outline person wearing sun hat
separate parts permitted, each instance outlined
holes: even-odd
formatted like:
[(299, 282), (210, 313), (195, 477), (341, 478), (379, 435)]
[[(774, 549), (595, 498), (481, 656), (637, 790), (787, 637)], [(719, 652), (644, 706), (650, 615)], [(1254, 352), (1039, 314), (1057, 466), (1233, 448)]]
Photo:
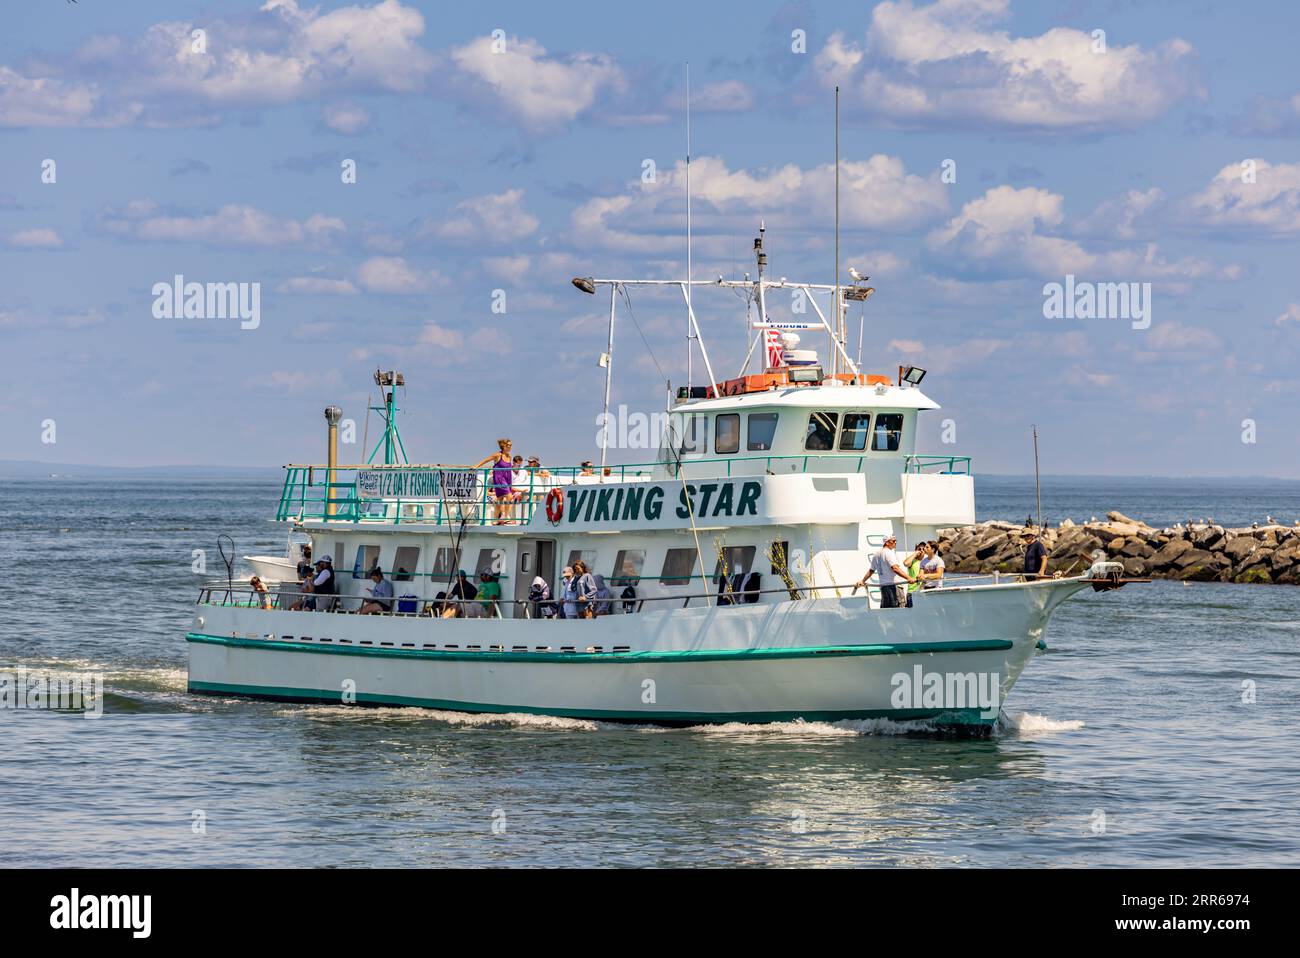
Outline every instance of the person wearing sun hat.
[(1031, 526), (1022, 531), (1020, 538), (1026, 549), (1024, 559), (1023, 573), (1027, 581), (1045, 577), (1047, 568), (1048, 554), (1046, 549), (1038, 539), (1036, 532)]

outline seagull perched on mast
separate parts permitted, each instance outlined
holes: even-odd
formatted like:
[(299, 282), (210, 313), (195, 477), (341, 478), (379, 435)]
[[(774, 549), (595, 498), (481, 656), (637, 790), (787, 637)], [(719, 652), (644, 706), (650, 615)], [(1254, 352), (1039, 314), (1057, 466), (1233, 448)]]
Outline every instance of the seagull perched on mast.
[(856, 282), (865, 282), (869, 280), (869, 276), (863, 276), (859, 274), (855, 267), (852, 266), (848, 267), (848, 272), (851, 278)]

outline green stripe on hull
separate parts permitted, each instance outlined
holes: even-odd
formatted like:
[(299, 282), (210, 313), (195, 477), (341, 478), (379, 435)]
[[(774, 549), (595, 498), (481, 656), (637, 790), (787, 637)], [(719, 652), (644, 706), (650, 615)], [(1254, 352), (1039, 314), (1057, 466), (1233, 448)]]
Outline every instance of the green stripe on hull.
[(398, 658), (431, 659), (446, 661), (479, 661), (577, 664), (759, 660), (777, 659), (987, 651), (1005, 651), (1014, 648), (1010, 640), (971, 640), (934, 643), (896, 643), (850, 646), (772, 648), (768, 649), (644, 651), (620, 653), (579, 653), (422, 650), (384, 647), (293, 642), (187, 633), (188, 642), (265, 650), (317, 654), (335, 654)]
[[(938, 725), (979, 728), (991, 726), (997, 718), (984, 718), (977, 709), (935, 710), (898, 709), (878, 710), (748, 712), (720, 713), (657, 711), (616, 711), (585, 709), (546, 708), (478, 703), (356, 692), (356, 706), (404, 706), (472, 713), (540, 715), (589, 720), (667, 724), (766, 723), (798, 720), (831, 722), (849, 719), (888, 719), (894, 721), (933, 721)], [(227, 695), (296, 703), (342, 705), (341, 693), (337, 691), (190, 681), (188, 687), (190, 692), (215, 695)]]

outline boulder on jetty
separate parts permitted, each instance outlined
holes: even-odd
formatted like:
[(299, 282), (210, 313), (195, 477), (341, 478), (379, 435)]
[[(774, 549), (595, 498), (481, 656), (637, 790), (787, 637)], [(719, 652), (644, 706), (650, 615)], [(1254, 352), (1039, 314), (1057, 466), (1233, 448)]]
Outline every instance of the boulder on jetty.
[[(1127, 576), (1222, 582), (1300, 584), (1300, 528), (1278, 525), (1226, 528), (1211, 521), (1158, 529), (1113, 510), (1104, 521), (1094, 520), (1078, 524), (1068, 519), (1042, 530), (1039, 537), (1049, 552), (1049, 571), (1072, 575), (1085, 571), (1098, 557), (1122, 563)], [(1020, 572), (1023, 566), (1022, 525), (992, 519), (972, 526), (939, 530), (938, 538), (948, 570), (964, 573)]]

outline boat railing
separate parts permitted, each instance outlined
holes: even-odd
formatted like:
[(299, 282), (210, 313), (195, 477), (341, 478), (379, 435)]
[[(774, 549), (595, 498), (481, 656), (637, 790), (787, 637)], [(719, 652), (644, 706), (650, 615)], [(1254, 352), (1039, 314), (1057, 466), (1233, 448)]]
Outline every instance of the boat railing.
[[(528, 524), (551, 491), (575, 485), (634, 482), (681, 478), (726, 478), (807, 473), (860, 473), (877, 458), (872, 456), (814, 452), (797, 455), (696, 458), (594, 467), (568, 466), (527, 469), (527, 485), (512, 486), (508, 499), (492, 487), (493, 469), (448, 465), (350, 465), (288, 464), (276, 516), (279, 521), (418, 523), (444, 526), (510, 524)], [(903, 470), (912, 474), (970, 475), (970, 456), (905, 456)]]
[[(764, 595), (780, 595), (785, 602), (824, 598), (853, 598), (859, 595), (878, 599), (883, 588), (899, 588), (899, 584), (884, 586), (869, 582), (865, 588), (849, 584), (795, 585), (764, 589), (735, 589), (730, 586), (709, 592), (626, 598), (616, 595), (593, 601), (609, 608), (605, 614), (629, 614), (642, 611), (648, 603), (675, 602), (686, 608), (708, 605), (737, 606), (758, 603)], [(313, 611), (340, 614), (361, 614), (358, 609), (370, 600), (366, 596), (318, 594), (293, 589), (259, 592), (250, 587), (207, 586), (200, 589), (197, 604), (201, 606), (234, 607), (278, 611)], [(502, 618), (500, 607), (509, 606), (520, 611), (516, 618), (536, 618), (546, 609), (555, 609), (565, 604), (564, 598), (536, 599), (482, 598), (465, 599), (449, 597), (422, 598), (407, 596), (390, 598), (391, 609), (364, 614), (403, 618), (444, 617), (449, 609), (458, 617)], [(919, 588), (910, 593), (913, 597), (993, 586), (1060, 581), (1064, 577), (1058, 574), (1039, 577), (1017, 573), (995, 573), (988, 575), (949, 575), (932, 588)]]

